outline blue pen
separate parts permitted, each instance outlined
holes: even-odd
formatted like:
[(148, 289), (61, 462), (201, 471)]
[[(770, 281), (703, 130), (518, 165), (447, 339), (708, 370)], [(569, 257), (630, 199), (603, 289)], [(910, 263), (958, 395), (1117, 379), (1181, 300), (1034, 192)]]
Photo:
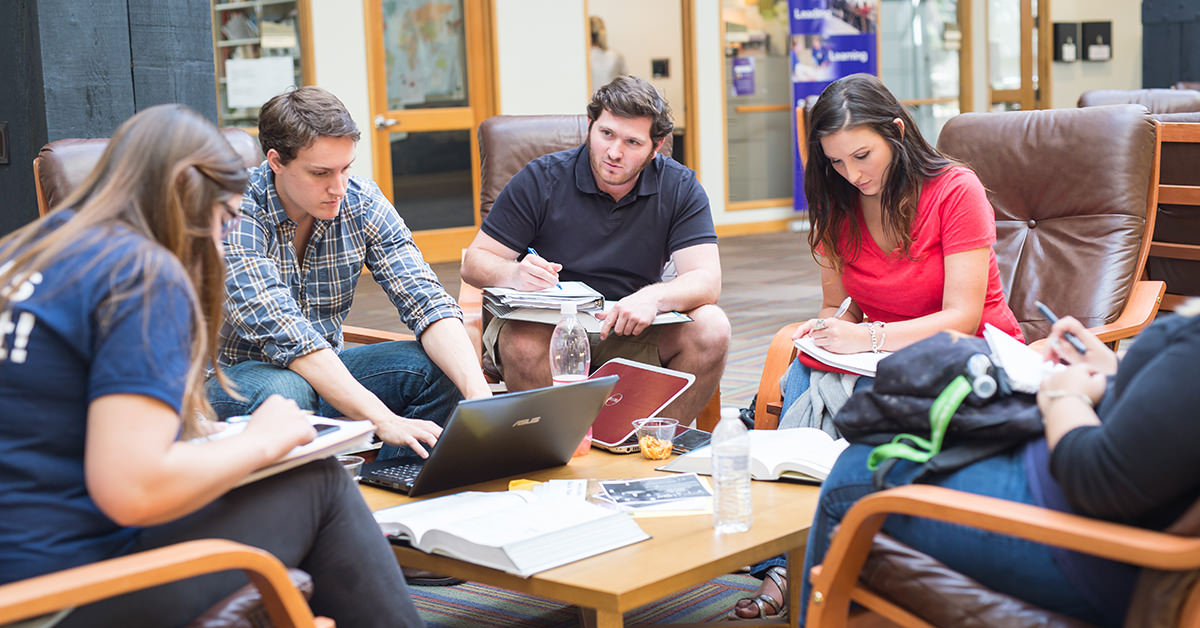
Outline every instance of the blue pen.
[[(527, 251), (528, 253), (536, 256), (541, 257), (536, 250), (531, 247), (527, 247)], [(556, 288), (562, 291), (561, 283), (556, 283)]]
[[(1046, 305), (1039, 301), (1035, 301), (1035, 305), (1039, 310), (1049, 321), (1052, 325), (1060, 319)], [(1080, 339), (1068, 332), (1063, 337), (1081, 354), (1086, 354), (1086, 348)]]

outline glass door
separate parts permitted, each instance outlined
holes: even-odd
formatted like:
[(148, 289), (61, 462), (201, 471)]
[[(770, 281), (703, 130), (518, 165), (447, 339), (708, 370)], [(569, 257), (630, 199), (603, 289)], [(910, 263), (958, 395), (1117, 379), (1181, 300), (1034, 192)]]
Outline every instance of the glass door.
[(964, 48), (963, 33), (970, 31), (957, 0), (883, 0), (881, 8), (881, 79), (904, 105), (908, 107), (924, 137), (934, 144), (945, 122), (965, 109), (961, 95), (971, 93), (960, 58)]
[(478, 228), (479, 161), (475, 127), (494, 111), (491, 69), (485, 60), (491, 58), (489, 0), (364, 0), (372, 121), (374, 178), (413, 232), (428, 262), (457, 260)]
[(988, 0), (987, 30), (988, 34), (988, 79), (991, 109), (997, 111), (1048, 108), (1050, 100), (1049, 90), (1050, 38), (1042, 36), (1040, 25), (1049, 23), (1049, 0)]

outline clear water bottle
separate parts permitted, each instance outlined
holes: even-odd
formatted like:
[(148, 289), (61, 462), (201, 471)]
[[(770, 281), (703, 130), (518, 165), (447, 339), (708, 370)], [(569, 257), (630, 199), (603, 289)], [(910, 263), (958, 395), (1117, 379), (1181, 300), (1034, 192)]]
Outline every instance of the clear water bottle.
[[(558, 385), (581, 381), (587, 378), (590, 366), (590, 345), (586, 331), (576, 317), (577, 308), (575, 303), (562, 303), (561, 308), (561, 317), (552, 334), (549, 349), (550, 368), (553, 384)], [(573, 455), (578, 456), (587, 454), (591, 447), (592, 432), (590, 428)]]
[(712, 452), (714, 496), (714, 528), (718, 534), (742, 532), (749, 530), (752, 520), (752, 512), (750, 468), (750, 440), (746, 427), (740, 418), (738, 408), (722, 408), (721, 418), (712, 435)]

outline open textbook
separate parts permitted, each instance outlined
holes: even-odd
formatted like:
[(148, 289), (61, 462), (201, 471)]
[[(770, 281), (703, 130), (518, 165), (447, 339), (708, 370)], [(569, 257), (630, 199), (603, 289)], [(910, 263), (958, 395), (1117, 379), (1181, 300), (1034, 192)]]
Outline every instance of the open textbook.
[[(806, 427), (775, 430), (750, 430), (751, 454), (750, 469), (752, 478), (758, 480), (774, 480), (785, 478), (819, 482), (827, 477), (838, 456), (849, 445), (845, 439), (835, 439), (819, 429)], [(708, 446), (679, 457), (658, 469), (665, 471), (688, 472), (711, 475), (712, 463), (712, 447)]]
[[(556, 308), (552, 309), (529, 307), (513, 307), (500, 302), (485, 294), (483, 301), (484, 307), (494, 316), (506, 319), (545, 323), (551, 325), (557, 324), (561, 317), (560, 311)], [(600, 320), (594, 317), (590, 311), (578, 311), (577, 318), (587, 332), (592, 333), (599, 333), (602, 324)], [(692, 321), (691, 317), (678, 312), (665, 312), (657, 315), (651, 324), (656, 325), (661, 324), (678, 323)], [(602, 310), (607, 313), (616, 303), (612, 301), (604, 301)]]
[(839, 354), (817, 347), (810, 336), (805, 336), (795, 341), (796, 348), (821, 363), (861, 376), (874, 377), (879, 361), (892, 354), (890, 352), (866, 352), (846, 354)]
[(1003, 369), (1010, 387), (1015, 391), (1031, 394), (1036, 394), (1043, 378), (1055, 371), (1066, 367), (1047, 360), (1042, 354), (988, 323), (985, 324), (984, 337), (991, 351), (994, 362)]
[(384, 533), (394, 539), (406, 540), (415, 548), (431, 553), (441, 554), (522, 576), (529, 575), (650, 538), (629, 515), (578, 499), (550, 496), (539, 496), (532, 492), (519, 490), (503, 492), (464, 492), (414, 502), (377, 511), (374, 515)]
[[(310, 420), (318, 432), (317, 438), (307, 444), (295, 447), (280, 460), (255, 471), (240, 482), (239, 486), (301, 465), (314, 460), (369, 448), (374, 432), (374, 425), (369, 421), (350, 421), (311, 416)], [(221, 431), (193, 440), (215, 440), (229, 437), (242, 432), (248, 424), (243, 417), (233, 417)]]

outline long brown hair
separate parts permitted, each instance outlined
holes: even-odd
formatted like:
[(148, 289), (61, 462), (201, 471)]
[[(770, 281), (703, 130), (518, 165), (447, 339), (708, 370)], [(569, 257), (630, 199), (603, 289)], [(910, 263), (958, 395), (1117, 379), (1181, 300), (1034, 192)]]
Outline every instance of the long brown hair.
[[(809, 160), (805, 166), (804, 185), (810, 222), (809, 243), (815, 253), (819, 244), (833, 269), (839, 272), (847, 256), (853, 257), (861, 250), (863, 234), (853, 226), (860, 197), (858, 189), (836, 172), (823, 150), (821, 139), (840, 131), (865, 126), (882, 136), (892, 149), (892, 158), (881, 194), (882, 220), (885, 231), (899, 241), (904, 255), (909, 256), (913, 238), (911, 232), (917, 209), (920, 191), (925, 181), (957, 163), (941, 154), (923, 138), (908, 112), (875, 76), (868, 74), (854, 74), (835, 81), (826, 88), (813, 106), (807, 140)], [(838, 250), (836, 243), (844, 229), (851, 238), (847, 250)], [(898, 118), (903, 122), (903, 132), (893, 121)]]
[[(205, 365), (215, 363), (224, 292), (224, 262), (211, 238), (214, 204), (242, 194), (249, 177), (240, 157), (211, 122), (185, 106), (170, 104), (152, 107), (133, 116), (117, 129), (92, 173), (49, 214), (0, 240), (0, 250), (16, 252), (10, 263), (0, 267), (0, 286), (15, 286), (54, 263), (65, 251), (101, 241), (118, 223), (151, 240), (140, 250), (130, 252), (142, 281), (150, 284), (164, 269), (153, 247), (160, 246), (172, 254), (192, 281), (193, 294), (191, 353), (183, 406), (184, 426), (191, 426), (198, 415), (213, 416), (203, 393)], [(67, 209), (76, 213), (61, 226), (47, 233), (43, 223)], [(137, 286), (125, 286), (110, 298), (113, 302), (137, 292)], [(0, 290), (0, 312), (8, 308), (11, 291)], [(219, 381), (228, 388), (227, 382), (218, 370)]]

